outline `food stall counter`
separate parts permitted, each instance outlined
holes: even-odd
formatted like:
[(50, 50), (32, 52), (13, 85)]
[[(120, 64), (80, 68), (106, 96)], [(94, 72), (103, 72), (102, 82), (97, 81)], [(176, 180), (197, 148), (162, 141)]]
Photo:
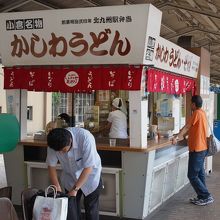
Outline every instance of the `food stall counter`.
[[(171, 143), (170, 139), (166, 138), (161, 138), (158, 140), (148, 140), (148, 146), (144, 148), (139, 148), (130, 146), (121, 145), (117, 144), (116, 146), (112, 147), (109, 146), (108, 142), (104, 141), (103, 142), (99, 140), (97, 142), (97, 148), (98, 150), (109, 151), (120, 151), (139, 152), (147, 152), (155, 150), (166, 147), (171, 145)], [(32, 138), (27, 138), (20, 141), (20, 144), (24, 146), (37, 147), (47, 147), (47, 142), (44, 140), (35, 140)]]

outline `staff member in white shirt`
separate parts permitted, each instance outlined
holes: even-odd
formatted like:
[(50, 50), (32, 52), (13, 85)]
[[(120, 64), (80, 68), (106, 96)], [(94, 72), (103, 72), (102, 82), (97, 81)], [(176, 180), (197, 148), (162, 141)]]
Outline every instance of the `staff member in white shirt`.
[(112, 110), (109, 114), (108, 118), (107, 119), (108, 123), (107, 127), (110, 128), (109, 138), (120, 138), (125, 139), (128, 137), (127, 130), (127, 116), (125, 112), (122, 110), (127, 108), (124, 108), (122, 99), (120, 98), (115, 98), (112, 102)]
[[(85, 216), (86, 220), (99, 220), (99, 201), (100, 189), (102, 188), (101, 177), (101, 160), (97, 152), (95, 140), (93, 136), (89, 131), (82, 128), (71, 127), (66, 129), (62, 128), (56, 128), (50, 131), (47, 137), (48, 148), (47, 151), (47, 160), (49, 175), (51, 182), (57, 187), (58, 191), (62, 191), (61, 189), (61, 185), (67, 190), (69, 196), (76, 196), (77, 208), (79, 216), (81, 216), (80, 201), (82, 195), (84, 196)], [(58, 179), (56, 168), (58, 161), (60, 162), (62, 168), (61, 184), (60, 183)]]

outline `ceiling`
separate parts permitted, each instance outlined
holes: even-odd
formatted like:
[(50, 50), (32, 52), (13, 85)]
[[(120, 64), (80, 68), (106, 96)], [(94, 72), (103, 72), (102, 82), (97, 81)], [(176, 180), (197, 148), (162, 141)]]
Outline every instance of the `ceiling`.
[[(163, 12), (162, 19), (161, 33), (160, 35), (166, 39), (175, 43), (178, 41), (184, 43), (185, 46), (196, 47), (205, 47), (211, 54), (211, 82), (214, 83), (220, 84), (220, 30), (219, 32), (220, 24), (220, 0), (62, 0), (64, 1), (56, 0), (0, 0), (0, 12), (9, 12), (30, 11), (34, 10), (57, 9), (84, 7), (107, 6), (129, 4), (136, 4), (151, 3)], [(181, 36), (192, 36), (188, 38)]]

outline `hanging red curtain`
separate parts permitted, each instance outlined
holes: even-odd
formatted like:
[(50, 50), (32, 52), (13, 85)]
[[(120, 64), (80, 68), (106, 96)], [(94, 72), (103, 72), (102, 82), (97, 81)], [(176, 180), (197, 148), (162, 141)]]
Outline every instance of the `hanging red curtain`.
[(184, 93), (191, 91), (193, 95), (194, 93), (195, 95), (196, 83), (195, 85), (195, 80), (183, 76), (179, 76), (158, 70), (157, 69), (149, 68), (147, 71), (147, 91), (150, 92), (160, 92), (170, 94), (178, 94), (176, 95), (182, 94), (186, 94)]
[(71, 67), (64, 67), (54, 68), (56, 67), (26, 68), (21, 67), (19, 68), (4, 68), (4, 89), (26, 89), (30, 91), (61, 92), (90, 92), (93, 90), (140, 90), (141, 79), (142, 73), (142, 66), (134, 67), (136, 66), (120, 66), (98, 67), (81, 67), (77, 68)]

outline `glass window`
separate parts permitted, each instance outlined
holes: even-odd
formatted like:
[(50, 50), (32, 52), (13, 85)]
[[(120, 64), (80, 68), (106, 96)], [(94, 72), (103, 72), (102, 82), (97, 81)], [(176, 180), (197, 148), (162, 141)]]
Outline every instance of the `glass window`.
[(89, 106), (94, 105), (95, 99), (95, 93), (93, 92), (89, 94), (87, 93), (53, 93), (52, 96), (52, 117), (53, 121), (60, 113), (66, 113), (70, 115), (74, 114), (75, 120), (75, 124), (81, 126), (83, 126), (84, 115), (85, 111), (85, 107)]
[(91, 94), (85, 93), (74, 93), (74, 103), (75, 101), (74, 110), (75, 122), (76, 126), (83, 126), (84, 118), (84, 114), (86, 110), (86, 107), (94, 105), (95, 99), (95, 94), (93, 91)]
[(66, 93), (61, 93), (61, 103), (59, 107), (59, 111), (60, 113), (64, 113), (67, 112), (68, 104), (67, 106), (68, 100), (68, 94)]
[(59, 114), (63, 113), (67, 113), (68, 111), (68, 93), (62, 93), (56, 92), (58, 93), (52, 93), (52, 120), (56, 120), (55, 119)]

